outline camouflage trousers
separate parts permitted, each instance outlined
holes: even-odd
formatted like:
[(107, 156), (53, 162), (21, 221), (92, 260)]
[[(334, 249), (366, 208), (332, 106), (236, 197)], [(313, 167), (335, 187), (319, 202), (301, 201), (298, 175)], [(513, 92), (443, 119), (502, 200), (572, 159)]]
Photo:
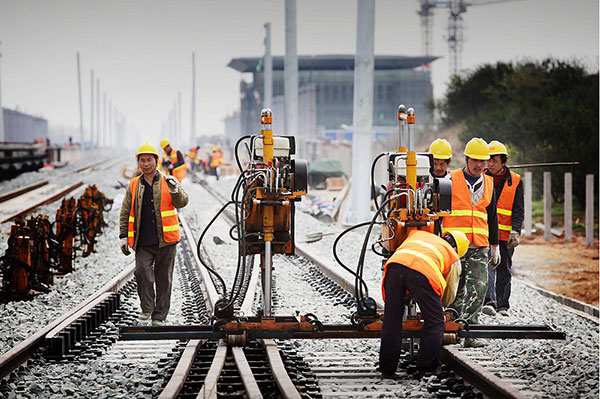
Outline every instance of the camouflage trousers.
[(488, 282), (488, 247), (482, 248), (470, 248), (461, 260), (462, 266), (462, 272), (460, 278), (455, 301), (449, 307), (455, 309), (461, 318), (472, 324), (478, 323), (478, 318), (484, 303)]

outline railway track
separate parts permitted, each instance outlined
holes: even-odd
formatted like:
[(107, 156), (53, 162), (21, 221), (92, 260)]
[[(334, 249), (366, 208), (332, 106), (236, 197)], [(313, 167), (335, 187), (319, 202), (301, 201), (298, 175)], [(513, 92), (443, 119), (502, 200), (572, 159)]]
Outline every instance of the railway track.
[[(444, 358), (448, 365), (439, 376), (424, 380), (411, 379), (410, 370), (400, 372), (402, 380), (382, 380), (376, 370), (377, 340), (345, 340), (327, 345), (313, 341), (290, 340), (286, 341), (260, 340), (251, 342), (243, 348), (217, 340), (161, 341), (119, 341), (118, 328), (137, 325), (137, 299), (132, 264), (129, 267), (69, 313), (0, 357), (0, 376), (12, 381), (16, 392), (23, 392), (22, 374), (61, 373), (62, 368), (75, 364), (114, 372), (129, 367), (145, 371), (141, 373), (126, 374), (106, 389), (116, 396), (127, 396), (119, 389), (123, 386), (132, 386), (134, 390), (155, 397), (287, 397), (291, 398), (346, 397), (392, 397), (404, 392), (413, 397), (481, 397), (480, 393), (469, 386), (474, 385), (491, 397), (521, 397), (538, 396), (539, 392), (527, 390), (527, 381), (516, 379), (510, 374), (510, 365), (499, 365), (480, 351), (465, 351), (453, 347), (444, 349)], [(354, 309), (352, 280), (300, 246), (297, 258), (275, 257), (275, 293), (272, 304), (279, 314), (291, 314), (296, 307), (306, 311), (284, 290), (279, 290), (278, 285), (298, 284), (302, 279), (308, 288), (298, 285), (296, 295), (310, 301), (313, 295), (322, 296), (331, 307), (316, 310), (334, 317), (345, 317)], [(169, 324), (208, 324), (219, 293), (206, 269), (201, 266), (196, 253), (192, 230), (184, 216), (181, 221), (184, 238), (178, 252), (176, 286), (173, 291), (179, 291), (177, 316)], [(119, 307), (104, 315), (105, 319), (73, 345), (58, 359), (48, 359), (48, 334), (57, 329), (64, 342), (69, 342), (88, 327), (74, 313), (97, 308), (97, 302), (118, 294)], [(244, 283), (245, 294), (236, 302), (236, 313), (252, 315), (256, 306), (254, 302), (259, 283), (258, 268), (252, 260), (252, 272)], [(225, 198), (210, 187), (203, 187), (221, 204)], [(285, 276), (297, 279), (286, 283)], [(204, 258), (211, 257), (204, 248)], [(460, 376), (467, 376), (467, 383)]]
[[(318, 380), (323, 397), (382, 397), (389, 396), (399, 389), (407, 390), (407, 382), (415, 397), (419, 397), (418, 391), (423, 391), (421, 397), (463, 395), (470, 397), (519, 398), (543, 396), (541, 392), (529, 389), (529, 382), (516, 376), (510, 364), (497, 363), (491, 354), (482, 354), (482, 350), (468, 350), (454, 346), (442, 347), (442, 358), (445, 365), (441, 375), (431, 377), (426, 381), (420, 381), (410, 384), (410, 366), (406, 373), (402, 370), (398, 373), (403, 380), (401, 384), (388, 380), (381, 380), (380, 375), (376, 370), (377, 363), (376, 356), (365, 357), (362, 353), (357, 354), (357, 348), (371, 347), (373, 353), (378, 351), (371, 340), (350, 340), (346, 350), (340, 350), (334, 345), (332, 351), (326, 351), (320, 346), (314, 349), (315, 354), (310, 355), (310, 345), (308, 345), (306, 360)], [(298, 243), (295, 250), (299, 258), (292, 260), (282, 257), (275, 257), (274, 264), (276, 270), (285, 269), (285, 264), (296, 264), (308, 261), (313, 267), (310, 272), (305, 273), (317, 291), (328, 296), (340, 308), (346, 308), (349, 313), (354, 307), (352, 296), (354, 292), (354, 278), (348, 273), (344, 274), (340, 269), (329, 266), (329, 262), (310, 252)], [(208, 184), (202, 186), (221, 204), (227, 201), (225, 197)], [(307, 264), (302, 264), (299, 269), (307, 269)], [(283, 274), (276, 274), (276, 278), (282, 278)], [(383, 304), (378, 301), (378, 307), (383, 308)], [(227, 214), (232, 221), (233, 215)]]
[[(13, 220), (18, 217), (23, 216), (42, 206), (56, 201), (83, 185), (83, 181), (79, 180), (74, 182), (62, 185), (52, 183), (50, 179), (45, 179), (5, 193), (0, 195), (0, 223), (5, 223)], [(92, 171), (99, 168), (106, 169), (112, 166), (120, 160), (110, 158), (98, 161), (94, 161), (74, 170), (57, 175), (52, 179), (63, 178), (69, 176), (76, 176), (87, 171)]]

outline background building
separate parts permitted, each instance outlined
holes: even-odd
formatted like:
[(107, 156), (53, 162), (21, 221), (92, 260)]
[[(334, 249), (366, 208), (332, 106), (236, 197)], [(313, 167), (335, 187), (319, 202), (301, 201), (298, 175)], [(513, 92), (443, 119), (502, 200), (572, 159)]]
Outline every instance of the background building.
[[(352, 125), (353, 109), (354, 55), (298, 56), (299, 79), (299, 133), (307, 140), (328, 137), (335, 133), (336, 139), (343, 125)], [(379, 56), (375, 56), (374, 108), (373, 123), (376, 128), (381, 127), (382, 134), (388, 134), (396, 124), (396, 110), (399, 103), (415, 107), (419, 126), (428, 126), (432, 121), (432, 114), (429, 108), (433, 95), (430, 72), (427, 66), (438, 57)], [(227, 66), (244, 74), (248, 73), (252, 74), (252, 82), (242, 80), (240, 84), (240, 114), (239, 119), (240, 135), (256, 132), (259, 128), (259, 112), (262, 107), (263, 91), (263, 72), (262, 57), (233, 58)], [(283, 110), (284, 82), (284, 56), (273, 56), (273, 129), (278, 134), (284, 134), (283, 129), (285, 119)], [(351, 132), (343, 137), (351, 139)]]
[(45, 141), (48, 136), (48, 123), (46, 119), (23, 113), (19, 111), (5, 108), (3, 108), (4, 124), (4, 138), (5, 142), (32, 142), (37, 139)]

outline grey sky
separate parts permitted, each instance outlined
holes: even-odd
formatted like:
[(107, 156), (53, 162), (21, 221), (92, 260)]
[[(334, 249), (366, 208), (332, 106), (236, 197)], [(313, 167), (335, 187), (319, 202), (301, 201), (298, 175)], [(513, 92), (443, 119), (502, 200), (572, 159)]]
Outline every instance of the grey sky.
[[(16, 107), (45, 116), (51, 123), (78, 126), (78, 111), (74, 53), (79, 50), (82, 58), (84, 98), (84, 126), (89, 124), (89, 71), (92, 66), (101, 80), (102, 90), (108, 92), (114, 103), (147, 136), (155, 139), (179, 91), (183, 94), (183, 119), (185, 132), (189, 131), (191, 52), (196, 50), (198, 63), (198, 128), (203, 133), (222, 133), (222, 118), (238, 107), (240, 74), (225, 66), (232, 57), (262, 55), (263, 22), (272, 21), (273, 54), (284, 54), (284, 1), (249, 0), (193, 1), (134, 1), (0, 0), (0, 39), (2, 43), (2, 97), (5, 106)], [(483, 62), (552, 56), (581, 59), (594, 70), (598, 64), (598, 0), (526, 0), (503, 4), (471, 7), (464, 16), (466, 42), (463, 53), (463, 68), (470, 68)], [(356, 0), (298, 0), (299, 54), (353, 53), (355, 48)], [(416, 0), (376, 0), (376, 26), (375, 49), (377, 54), (417, 55), (421, 53), (421, 35)], [(448, 76), (447, 46), (444, 40), (447, 21), (447, 11), (437, 10), (434, 24), (434, 54), (446, 57), (433, 64), (433, 82), (436, 98), (443, 94)]]

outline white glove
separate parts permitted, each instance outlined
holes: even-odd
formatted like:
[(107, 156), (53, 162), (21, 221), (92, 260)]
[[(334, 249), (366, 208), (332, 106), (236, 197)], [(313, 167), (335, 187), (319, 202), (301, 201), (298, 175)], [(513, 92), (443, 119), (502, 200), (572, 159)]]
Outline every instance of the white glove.
[(121, 238), (120, 241), (120, 247), (124, 255), (130, 255), (131, 252), (130, 251), (127, 240), (129, 239), (125, 238)]
[(507, 247), (510, 249), (517, 247), (520, 243), (519, 237), (519, 233), (515, 231), (511, 231), (510, 234), (509, 239), (507, 243)]
[(178, 193), (179, 191), (179, 183), (177, 179), (174, 176), (170, 175), (168, 176), (166, 176), (166, 181), (169, 188), (169, 192), (173, 194)]
[(501, 257), (498, 245), (494, 245), (490, 246), (490, 263), (494, 269), (499, 265), (501, 261)]

